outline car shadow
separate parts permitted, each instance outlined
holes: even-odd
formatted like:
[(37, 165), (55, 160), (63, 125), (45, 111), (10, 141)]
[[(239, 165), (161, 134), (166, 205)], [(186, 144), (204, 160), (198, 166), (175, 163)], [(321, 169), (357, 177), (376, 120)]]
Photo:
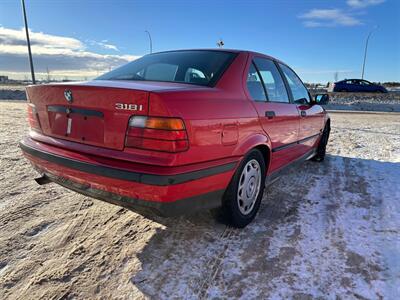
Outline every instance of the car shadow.
[[(332, 155), (328, 155), (323, 163), (307, 161), (295, 170), (290, 171), (268, 188), (256, 219), (244, 229), (235, 229), (225, 225), (225, 221), (215, 212), (203, 212), (192, 216), (159, 220), (165, 226), (157, 229), (147, 244), (138, 255), (142, 269), (131, 277), (131, 283), (146, 296), (153, 298), (210, 298), (231, 297), (254, 298), (278, 295), (282, 297), (322, 297), (340, 290), (344, 291), (342, 296), (364, 283), (371, 288), (373, 278), (381, 277), (384, 269), (386, 278), (390, 278), (394, 267), (400, 269), (399, 264), (390, 267), (385, 259), (386, 254), (377, 243), (381, 236), (375, 229), (386, 229), (384, 200), (388, 194), (394, 193), (400, 196), (393, 185), (396, 179), (400, 177), (400, 164)], [(356, 241), (376, 252), (371, 257), (357, 253), (349, 237), (360, 231)], [(358, 223), (345, 220), (353, 214)], [(295, 290), (307, 290), (308, 294), (300, 293)], [(387, 248), (394, 246), (386, 240)], [(394, 210), (400, 214), (398, 207)], [(374, 259), (378, 255), (381, 259)]]

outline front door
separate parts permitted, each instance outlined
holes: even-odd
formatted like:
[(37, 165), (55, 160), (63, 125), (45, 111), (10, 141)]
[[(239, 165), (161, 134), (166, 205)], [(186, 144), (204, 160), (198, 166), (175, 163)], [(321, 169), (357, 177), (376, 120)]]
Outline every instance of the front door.
[(359, 83), (360, 87), (360, 91), (365, 92), (374, 92), (376, 88), (369, 82), (364, 80), (360, 80)]
[(296, 105), (301, 117), (300, 120), (300, 125), (298, 142), (302, 152), (303, 153), (310, 151), (315, 144), (322, 131), (324, 122), (324, 112), (321, 106), (317, 105), (310, 105), (311, 100), (308, 91), (296, 73), (284, 64), (279, 64), (282, 71), (289, 86), (290, 91), (292, 95), (293, 101)]
[(260, 58), (256, 57), (253, 61), (249, 69), (247, 80), (247, 87), (259, 116), (260, 121), (264, 130), (268, 135), (271, 141), (272, 147), (272, 156), (269, 171), (272, 172), (286, 165), (298, 157), (300, 152), (297, 143), (300, 119), (298, 110), (295, 104), (290, 103), (289, 96), (283, 80), (277, 67), (273, 61), (265, 58)]

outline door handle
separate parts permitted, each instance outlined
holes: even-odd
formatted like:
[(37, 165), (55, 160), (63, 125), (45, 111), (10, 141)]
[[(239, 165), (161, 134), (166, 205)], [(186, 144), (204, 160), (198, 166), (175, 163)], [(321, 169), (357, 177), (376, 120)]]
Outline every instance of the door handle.
[(275, 117), (275, 112), (273, 111), (266, 111), (265, 113), (265, 117), (268, 117), (266, 118), (271, 119)]
[(302, 110), (301, 113), (301, 117), (306, 117), (307, 115), (306, 111)]

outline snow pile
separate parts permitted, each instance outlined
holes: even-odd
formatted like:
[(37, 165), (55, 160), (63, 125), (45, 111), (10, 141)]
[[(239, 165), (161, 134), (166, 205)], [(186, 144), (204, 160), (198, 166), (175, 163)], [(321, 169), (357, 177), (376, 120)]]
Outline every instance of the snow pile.
[(375, 93), (329, 93), (330, 99), (329, 104), (325, 106), (326, 109), (331, 110), (344, 110), (367, 111), (372, 111), (395, 112), (400, 112), (400, 93), (391, 92), (383, 94)]
[(0, 100), (26, 100), (26, 97), (25, 88), (10, 86), (6, 88), (5, 88), (2, 86), (0, 86)]

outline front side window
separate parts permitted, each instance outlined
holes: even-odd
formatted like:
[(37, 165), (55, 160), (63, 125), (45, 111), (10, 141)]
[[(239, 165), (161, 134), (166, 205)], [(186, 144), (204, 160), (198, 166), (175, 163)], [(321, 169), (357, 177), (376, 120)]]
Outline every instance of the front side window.
[(360, 84), (366, 86), (372, 85), (371, 84), (371, 83), (367, 81), (363, 80), (365, 81), (360, 81)]
[(285, 85), (279, 71), (274, 62), (268, 59), (260, 58), (255, 58), (254, 61), (259, 71), (265, 87), (266, 93), (267, 91), (268, 100), (272, 102), (279, 102), (288, 103), (289, 99)]
[(198, 50), (190, 50), (186, 51), (178, 51), (164, 52), (147, 55), (105, 74), (95, 79), (98, 80), (116, 80), (139, 81), (160, 81), (185, 83), (209, 86), (213, 86), (218, 80), (235, 57), (235, 53), (226, 51)]
[(302, 104), (306, 104), (310, 102), (310, 99), (308, 91), (302, 82), (296, 74), (290, 68), (285, 65), (281, 64), (279, 64), (287, 80), (292, 93), (293, 98), (295, 103)]
[(247, 77), (247, 88), (250, 94), (252, 99), (256, 101), (265, 101), (267, 100), (261, 79), (254, 65), (255, 64), (251, 64)]

